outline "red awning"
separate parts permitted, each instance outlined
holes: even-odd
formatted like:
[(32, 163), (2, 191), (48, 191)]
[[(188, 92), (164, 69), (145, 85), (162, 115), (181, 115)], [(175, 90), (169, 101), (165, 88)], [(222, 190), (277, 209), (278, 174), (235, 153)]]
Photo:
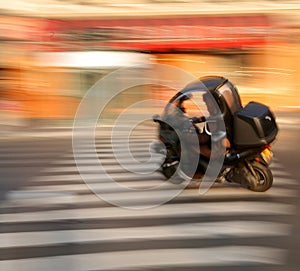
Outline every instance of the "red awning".
[(2, 31), (0, 35), (2, 39), (31, 41), (32, 42), (42, 42), (49, 43), (48, 47), (69, 49), (76, 48), (82, 48), (130, 50), (157, 51), (184, 50), (196, 50), (219, 49), (241, 48), (249, 46), (259, 46), (264, 44), (270, 30), (269, 20), (267, 15), (240, 15), (215, 15), (181, 16), (145, 18), (132, 17), (126, 18), (80, 19), (50, 20), (34, 18), (0, 17), (0, 24)]

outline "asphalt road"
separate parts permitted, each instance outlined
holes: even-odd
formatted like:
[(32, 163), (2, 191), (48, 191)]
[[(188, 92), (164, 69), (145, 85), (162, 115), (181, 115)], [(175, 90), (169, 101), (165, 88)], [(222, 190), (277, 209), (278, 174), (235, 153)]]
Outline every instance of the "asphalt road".
[[(0, 232), (2, 243), (0, 250), (2, 270), (18, 270), (22, 266), (24, 270), (82, 270), (207, 270), (233, 271), (242, 270), (296, 271), (300, 265), (299, 249), (300, 245), (300, 216), (298, 211), (300, 207), (300, 188), (298, 184), (300, 170), (299, 163), (299, 113), (277, 113), (280, 124), (280, 133), (273, 147), (275, 155), (274, 172), (275, 186), (267, 192), (258, 194), (233, 186), (218, 186), (211, 190), (206, 197), (201, 197), (193, 190), (185, 191), (162, 207), (146, 211), (141, 215), (129, 213), (121, 208), (112, 207), (109, 203), (93, 198), (92, 193), (83, 187), (72, 158), (72, 146), (71, 137), (67, 134), (51, 132), (40, 135), (34, 132), (19, 136), (13, 135), (1, 141), (0, 166), (0, 198)], [(122, 198), (125, 202), (147, 200), (149, 196), (146, 192), (143, 198), (134, 194), (121, 195), (107, 187), (107, 192)], [(112, 173), (125, 183), (134, 181), (122, 173), (114, 172), (108, 150), (107, 157), (108, 166), (112, 166)], [(155, 174), (154, 178), (137, 180), (142, 186), (161, 181)], [(106, 150), (109, 140), (98, 140), (99, 147)], [(123, 261), (123, 266), (113, 261), (116, 256)], [(83, 265), (82, 269), (73, 264), (77, 260)], [(67, 232), (59, 239), (57, 234), (62, 230)], [(281, 262), (282, 251), (286, 253), (286, 258)], [(48, 257), (54, 257), (55, 261), (47, 262)], [(292, 227), (288, 232), (284, 230), (286, 226)], [(84, 237), (77, 235), (80, 229)], [(113, 240), (108, 239), (104, 233), (108, 234)], [(141, 148), (136, 144), (137, 152)], [(289, 213), (291, 208), (297, 211)], [(163, 192), (156, 197), (164, 196)], [(285, 190), (285, 180), (288, 186)], [(194, 227), (199, 226), (198, 232)], [(56, 262), (59, 258), (63, 262)]]
[[(277, 113), (278, 118), (285, 118), (285, 122), (280, 125), (280, 131), (277, 142), (275, 142), (274, 148), (275, 154), (283, 165), (287, 168), (288, 172), (292, 175), (294, 179), (299, 180), (300, 172), (300, 154), (299, 156), (300, 148), (299, 142), (300, 136), (300, 112), (291, 112), (287, 113)], [(288, 265), (286, 270), (294, 271), (299, 270), (300, 262), (300, 256), (299, 252), (300, 244), (300, 211), (299, 213), (300, 205), (300, 187), (298, 187), (297, 193), (298, 195), (295, 199), (294, 204), (297, 211), (291, 221), (293, 225), (293, 231), (289, 238), (289, 244)]]

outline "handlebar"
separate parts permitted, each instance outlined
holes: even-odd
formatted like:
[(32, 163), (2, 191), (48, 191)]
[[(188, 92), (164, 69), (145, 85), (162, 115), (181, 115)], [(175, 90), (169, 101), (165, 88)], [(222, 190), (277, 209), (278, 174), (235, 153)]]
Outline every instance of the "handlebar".
[(191, 120), (193, 124), (202, 123), (206, 121), (206, 119), (203, 115), (202, 117), (192, 117)]

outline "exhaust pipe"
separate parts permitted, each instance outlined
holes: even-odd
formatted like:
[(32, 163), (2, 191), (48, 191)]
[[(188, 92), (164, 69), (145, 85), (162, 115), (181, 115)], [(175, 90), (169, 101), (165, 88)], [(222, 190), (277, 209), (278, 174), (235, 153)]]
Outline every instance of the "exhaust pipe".
[(260, 151), (256, 149), (254, 150), (248, 150), (238, 153), (232, 154), (230, 153), (226, 154), (224, 161), (225, 164), (233, 164), (239, 161), (248, 157), (257, 155), (259, 152)]

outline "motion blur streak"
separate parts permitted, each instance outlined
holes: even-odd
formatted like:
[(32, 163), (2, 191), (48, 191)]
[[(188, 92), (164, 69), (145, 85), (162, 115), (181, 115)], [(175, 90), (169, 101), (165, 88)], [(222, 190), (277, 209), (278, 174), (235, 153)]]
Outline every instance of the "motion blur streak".
[[(72, 119), (79, 102), (89, 88), (106, 74), (125, 65), (130, 66), (149, 61), (179, 66), (198, 77), (210, 74), (225, 75), (237, 84), (242, 93), (245, 103), (251, 100), (253, 96), (258, 97), (276, 110), (294, 109), (298, 107), (300, 78), (299, 39), (300, 20), (296, 9), (287, 9), (296, 7), (295, 1), (284, 1), (275, 3), (267, 2), (269, 9), (261, 8), (258, 2), (251, 5), (239, 4), (240, 10), (213, 13), (218, 3), (209, 0), (205, 7), (210, 13), (202, 14), (204, 4), (194, 7), (194, 1), (174, 4), (165, 10), (169, 15), (159, 12), (153, 15), (153, 9), (159, 5), (164, 10), (168, 1), (135, 1), (130, 7), (145, 13), (144, 17), (142, 12), (126, 17), (119, 11), (120, 7), (130, 8), (126, 1), (99, 1), (70, 1), (45, 1), (23, 0), (9, 7), (3, 5), (4, 12), (0, 17), (1, 58), (0, 65), (1, 90), (0, 121), (2, 125), (26, 126), (54, 123), (63, 123)], [(143, 98), (153, 98), (156, 94), (158, 86), (145, 90)], [(48, 13), (41, 13), (41, 7), (49, 7)], [(61, 16), (57, 9), (65, 10), (65, 17)], [(160, 96), (171, 96), (164, 91)], [(122, 100), (116, 104), (122, 109)], [(141, 53), (147, 53), (147, 57), (137, 55)], [(109, 17), (106, 12), (108, 8), (111, 12)], [(253, 12), (244, 12), (252, 8)], [(137, 63), (134, 58), (141, 59)], [(118, 54), (114, 51), (123, 51)]]
[[(155, 270), (216, 271), (264, 270), (268, 271), (299, 270), (299, 219), (296, 212), (299, 172), (299, 158), (300, 62), (300, 5), (298, 0), (275, 1), (195, 0), (18, 0), (12, 1), (0, 0), (0, 213), (1, 222), (0, 271), (32, 270), (115, 270)], [(138, 67), (146, 79), (154, 72), (147, 69), (152, 64), (164, 64), (179, 68), (198, 78), (207, 75), (225, 76), (238, 87), (243, 105), (254, 99), (268, 105), (278, 117), (280, 136), (274, 147), (274, 186), (270, 191), (258, 195), (233, 186), (215, 187), (204, 197), (200, 197), (194, 190), (185, 190), (170, 202), (146, 213), (131, 213), (112, 206), (98, 198), (86, 187), (79, 175), (74, 161), (72, 145), (72, 127), (77, 108), (89, 89), (105, 76), (121, 68)], [(126, 89), (109, 102), (99, 118), (99, 127), (103, 129), (96, 136), (95, 144), (112, 176), (117, 180), (134, 188), (147, 188), (165, 181), (159, 173), (138, 178), (117, 165), (112, 150), (111, 132), (114, 122), (124, 109), (144, 100), (168, 100), (178, 91), (168, 87), (171, 76), (164, 74), (165, 81)], [(82, 146), (82, 158), (92, 182), (114, 197), (132, 204), (143, 204), (151, 197), (146, 192), (144, 198), (139, 198), (135, 192), (119, 193), (104, 179), (99, 183), (99, 176), (92, 173), (96, 165), (90, 165), (91, 154)], [(143, 162), (149, 158), (149, 142), (156, 138), (156, 125), (145, 122), (132, 131), (131, 147)], [(106, 101), (111, 89), (116, 89), (128, 80), (134, 81), (136, 74), (118, 77), (112, 85), (96, 95)], [(161, 114), (161, 108), (154, 104), (142, 112)], [(157, 199), (164, 197), (174, 184), (168, 184), (164, 190), (159, 191)], [(130, 114), (140, 114), (141, 110), (133, 108)]]

